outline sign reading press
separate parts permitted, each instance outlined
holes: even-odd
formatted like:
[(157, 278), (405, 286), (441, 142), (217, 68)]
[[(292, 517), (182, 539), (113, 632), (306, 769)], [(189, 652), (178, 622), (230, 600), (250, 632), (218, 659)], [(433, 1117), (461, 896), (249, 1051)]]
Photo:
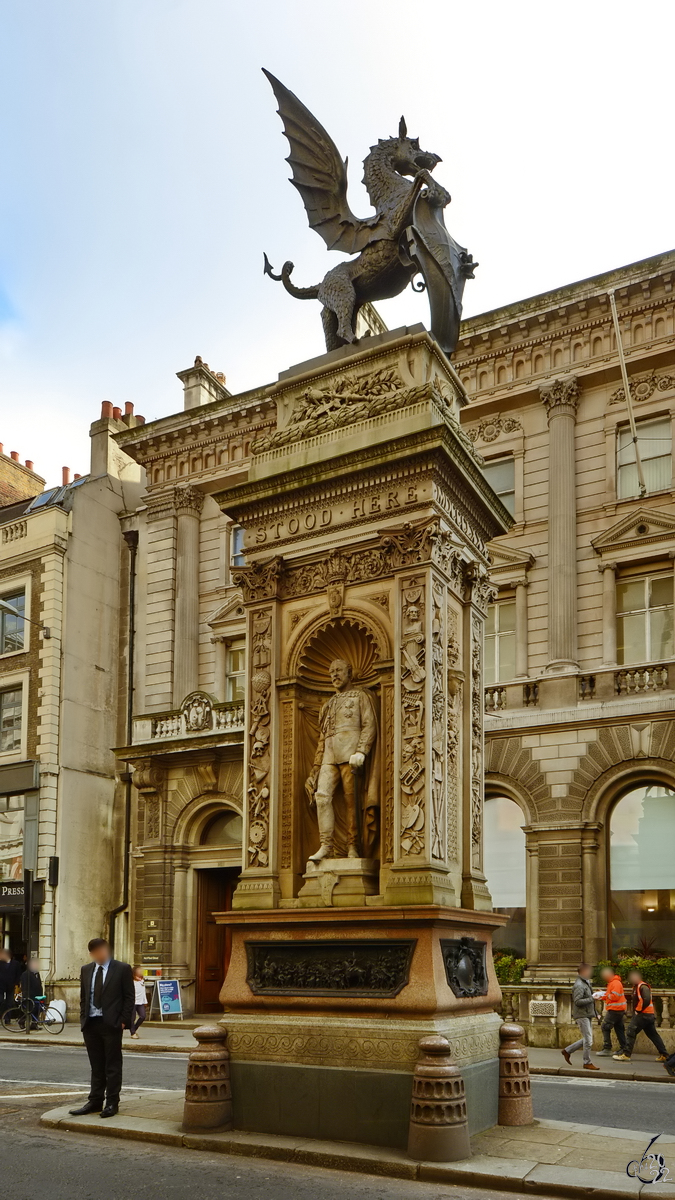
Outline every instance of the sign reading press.
[[(0, 881), (0, 911), (22, 911), (24, 904), (24, 881), (12, 880)], [(45, 895), (45, 880), (35, 880), (33, 886), (33, 907), (37, 908), (43, 906)]]

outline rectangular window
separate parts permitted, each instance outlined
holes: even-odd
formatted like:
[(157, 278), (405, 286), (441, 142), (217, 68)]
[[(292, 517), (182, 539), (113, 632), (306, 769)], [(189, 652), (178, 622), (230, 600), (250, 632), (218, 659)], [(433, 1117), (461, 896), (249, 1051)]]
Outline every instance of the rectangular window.
[(226, 656), (226, 700), (233, 702), (244, 702), (245, 698), (245, 639), (240, 639), (232, 642), (227, 649)]
[(485, 629), (485, 684), (490, 685), (515, 678), (515, 632), (516, 610), (515, 601), (508, 600), (495, 603), (489, 606)]
[[(672, 433), (670, 418), (660, 418), (655, 420), (636, 422), (638, 445), (647, 492), (651, 493), (669, 489), (672, 481)], [(639, 488), (635, 450), (630, 427), (624, 426), (617, 430), (617, 495), (619, 499), (639, 497)]]
[(5, 654), (24, 649), (24, 628), (25, 594), (23, 590), (6, 594), (1, 597), (2, 601), (17, 612), (9, 612), (0, 606), (0, 654)]
[(0, 752), (8, 752), (20, 750), (21, 742), (22, 694), (22, 688), (18, 687), (13, 689), (0, 692)]
[(655, 575), (617, 582), (616, 595), (617, 621), (617, 655), (619, 664), (651, 663), (672, 657), (674, 653), (673, 618), (674, 583), (672, 573)]
[(245, 565), (245, 558), (243, 550), (244, 544), (244, 531), (241, 526), (233, 525), (230, 531), (230, 563), (232, 567), (241, 567)]
[(10, 797), (0, 797), (0, 881), (22, 881), (23, 875), (24, 808), (24, 796), (12, 796)]
[(484, 476), (511, 515), (515, 517), (515, 461), (512, 455), (501, 459), (486, 462), (482, 470)]

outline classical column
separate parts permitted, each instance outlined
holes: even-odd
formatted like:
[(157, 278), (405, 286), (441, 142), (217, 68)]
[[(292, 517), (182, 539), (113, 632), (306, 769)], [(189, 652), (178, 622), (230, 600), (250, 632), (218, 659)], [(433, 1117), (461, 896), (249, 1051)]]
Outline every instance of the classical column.
[(583, 948), (585, 962), (595, 963), (606, 955), (605, 939), (600, 928), (600, 914), (599, 910), (601, 899), (598, 888), (598, 860), (597, 856), (599, 847), (598, 826), (589, 826), (584, 831), (581, 844), (582, 860)]
[(616, 617), (616, 580), (615, 576), (616, 562), (601, 562), (598, 568), (602, 575), (603, 587), (603, 604), (602, 608), (603, 620), (603, 665), (615, 666), (617, 662)]
[(530, 830), (526, 830), (526, 955), (528, 969), (536, 968), (539, 962), (539, 927), (540, 923), (539, 902), (539, 846), (538, 841), (534, 841)]
[(556, 381), (539, 391), (547, 412), (549, 431), (549, 655), (548, 671), (555, 672), (576, 669), (577, 586), (575, 470), (575, 423), (578, 398), (578, 385), (575, 377)]
[(516, 581), (515, 588), (516, 645), (515, 656), (515, 673), (517, 678), (528, 677), (528, 631), (527, 608), (527, 590), (528, 582), (525, 577)]
[(199, 602), (199, 520), (205, 495), (189, 485), (175, 488), (175, 505), (177, 517), (176, 554), (175, 640), (174, 649), (173, 702), (177, 708), (186, 696), (198, 688)]

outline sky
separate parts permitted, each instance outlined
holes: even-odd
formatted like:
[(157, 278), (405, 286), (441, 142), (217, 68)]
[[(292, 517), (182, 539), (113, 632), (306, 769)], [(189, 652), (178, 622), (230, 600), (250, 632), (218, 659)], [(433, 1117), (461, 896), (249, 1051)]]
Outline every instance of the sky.
[[(83, 474), (89, 466), (89, 429), (104, 399), (122, 407), (129, 400), (148, 421), (180, 410), (183, 392), (175, 375), (201, 355), (235, 392), (273, 381), (281, 369), (324, 351), (318, 301), (296, 301), (262, 274), (263, 250), (277, 269), (290, 257), (296, 283), (310, 285), (340, 260), (308, 226), (300, 196), (288, 182), (287, 145), (263, 65), (272, 71), (315, 113), (350, 163), (350, 207), (361, 217), (370, 214), (360, 164), (377, 137), (393, 136), (403, 112), (411, 135), (444, 159), (434, 174), (454, 197), (445, 215), (449, 230), (481, 263), (464, 296), (467, 316), (675, 247), (675, 169), (669, 53), (675, 33), (675, 6), (668, 0), (636, 5), (626, 0), (472, 0), (373, 0), (335, 4), (304, 0), (0, 0), (0, 441), (54, 484), (64, 464)], [(427, 320), (426, 298), (410, 291), (379, 306), (390, 328)]]

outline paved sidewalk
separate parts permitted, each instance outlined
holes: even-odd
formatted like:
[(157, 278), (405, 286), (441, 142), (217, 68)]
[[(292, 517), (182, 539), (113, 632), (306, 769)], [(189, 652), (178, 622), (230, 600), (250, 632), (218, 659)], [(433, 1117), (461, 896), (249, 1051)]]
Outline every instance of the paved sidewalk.
[[(133, 1040), (125, 1031), (123, 1045), (125, 1051), (144, 1053), (177, 1051), (184, 1052), (195, 1049), (197, 1044), (193, 1036), (193, 1029), (201, 1024), (218, 1022), (218, 1015), (214, 1014), (199, 1020), (184, 1022), (145, 1023), (141, 1029), (138, 1040)], [(55, 1046), (84, 1046), (80, 1025), (76, 1023), (66, 1023), (61, 1033), (56, 1035), (43, 1031), (36, 1031), (29, 1035), (10, 1033), (0, 1030), (0, 1043), (8, 1044), (51, 1044)]]
[[(472, 1138), (472, 1159), (448, 1164), (414, 1162), (402, 1151), (370, 1146), (246, 1132), (184, 1133), (181, 1128), (183, 1099), (173, 1091), (141, 1095), (131, 1089), (123, 1094), (122, 1112), (115, 1118), (71, 1117), (66, 1107), (54, 1109), (42, 1116), (43, 1123), (53, 1128), (167, 1144), (196, 1150), (276, 1160), (412, 1180), (490, 1187), (548, 1196), (590, 1196), (597, 1200), (637, 1197), (649, 1186), (663, 1200), (675, 1200), (675, 1184), (669, 1180), (654, 1186), (629, 1177), (625, 1171), (629, 1161), (641, 1159), (654, 1133), (611, 1129), (559, 1121), (537, 1121), (531, 1126), (515, 1128), (496, 1127)], [(675, 1136), (663, 1135), (659, 1140), (660, 1151), (675, 1177)]]
[(572, 1055), (572, 1065), (568, 1066), (559, 1049), (548, 1049), (527, 1047), (531, 1075), (548, 1075), (577, 1076), (586, 1079), (613, 1079), (620, 1078), (645, 1082), (661, 1082), (675, 1084), (675, 1078), (668, 1075), (664, 1068), (663, 1063), (657, 1062), (655, 1054), (640, 1054), (634, 1053), (629, 1063), (615, 1061), (612, 1057), (598, 1057), (597, 1053), (592, 1053), (592, 1061), (600, 1069), (596, 1072), (590, 1072), (583, 1069), (581, 1052)]

